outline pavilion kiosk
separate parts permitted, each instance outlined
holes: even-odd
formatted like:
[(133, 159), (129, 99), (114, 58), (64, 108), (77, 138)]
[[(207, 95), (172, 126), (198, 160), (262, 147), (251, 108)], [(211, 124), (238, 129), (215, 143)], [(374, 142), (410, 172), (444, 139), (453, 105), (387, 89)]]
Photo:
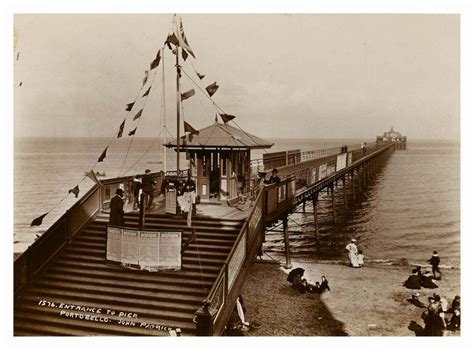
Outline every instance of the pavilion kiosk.
[[(220, 203), (227, 200), (231, 201), (238, 197), (239, 183), (242, 187), (244, 196), (250, 191), (250, 170), (251, 150), (268, 148), (273, 147), (272, 143), (251, 134), (241, 129), (231, 126), (226, 123), (219, 123), (216, 118), (215, 123), (198, 131), (197, 135), (188, 134), (180, 138), (180, 152), (186, 152), (186, 157), (189, 162), (189, 167), (192, 177), (196, 184), (197, 195), (203, 203)], [(176, 139), (165, 145), (169, 148), (177, 149)]]

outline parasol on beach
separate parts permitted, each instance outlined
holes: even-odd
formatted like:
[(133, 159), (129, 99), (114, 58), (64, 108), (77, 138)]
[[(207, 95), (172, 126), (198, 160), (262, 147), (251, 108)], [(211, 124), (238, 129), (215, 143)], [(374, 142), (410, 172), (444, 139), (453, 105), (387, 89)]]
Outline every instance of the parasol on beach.
[(288, 282), (292, 283), (293, 280), (296, 275), (301, 275), (302, 277), (305, 271), (303, 268), (299, 267), (290, 271), (288, 275), (287, 280)]

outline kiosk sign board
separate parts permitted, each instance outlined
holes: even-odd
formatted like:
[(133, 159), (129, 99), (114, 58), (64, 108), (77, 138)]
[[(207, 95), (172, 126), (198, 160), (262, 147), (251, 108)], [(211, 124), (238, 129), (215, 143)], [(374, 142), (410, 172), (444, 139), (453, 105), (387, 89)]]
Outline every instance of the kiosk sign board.
[(320, 180), (326, 177), (327, 175), (327, 163), (326, 163), (319, 165), (318, 180)]
[(346, 167), (347, 154), (346, 153), (342, 153), (342, 154), (337, 155), (336, 170), (337, 171), (338, 171)]
[(181, 248), (182, 244), (182, 231), (163, 231), (141, 230), (111, 226), (107, 226), (107, 243), (106, 260), (115, 263), (119, 263), (125, 267), (136, 269), (151, 271), (168, 270), (179, 270), (182, 266)]

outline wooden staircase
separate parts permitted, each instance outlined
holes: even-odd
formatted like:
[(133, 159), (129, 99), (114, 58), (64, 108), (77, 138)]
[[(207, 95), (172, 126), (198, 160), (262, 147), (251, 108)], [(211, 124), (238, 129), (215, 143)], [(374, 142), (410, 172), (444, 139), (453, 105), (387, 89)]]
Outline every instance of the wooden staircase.
[[(174, 271), (154, 273), (131, 270), (109, 264), (105, 262), (107, 216), (101, 215), (74, 237), (73, 241), (64, 248), (15, 299), (14, 335), (79, 335), (83, 336), (98, 335), (169, 335), (167, 328), (160, 327), (180, 328), (183, 335), (196, 335), (196, 326), (193, 322), (194, 314), (210, 291), (226, 259), (243, 224), (243, 220), (231, 220), (202, 217), (194, 217), (193, 227), (196, 231), (196, 239), (186, 250), (183, 256), (183, 267), (181, 271)], [(148, 215), (146, 229), (183, 229), (183, 241), (192, 234), (183, 218), (160, 215)], [(137, 227), (138, 215), (130, 213), (125, 216), (126, 226)], [(90, 308), (77, 310), (66, 309), (65, 306)], [(129, 324), (119, 324), (119, 321), (129, 322)], [(113, 316), (107, 310), (115, 311)], [(84, 319), (88, 314), (89, 320)]]

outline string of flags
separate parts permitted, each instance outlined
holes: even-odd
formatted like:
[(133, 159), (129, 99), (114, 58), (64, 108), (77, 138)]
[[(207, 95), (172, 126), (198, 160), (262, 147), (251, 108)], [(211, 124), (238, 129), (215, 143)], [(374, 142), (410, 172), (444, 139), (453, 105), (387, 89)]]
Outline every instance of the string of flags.
[[(178, 46), (182, 48), (181, 53), (183, 60), (186, 61), (191, 56), (197, 58), (190, 46), (184, 31), (183, 25), (181, 19), (175, 15), (173, 21), (173, 32), (168, 35), (164, 44), (176, 55)], [(149, 70), (145, 70), (141, 88), (144, 88), (148, 81), (150, 71), (158, 67), (161, 61), (163, 49), (160, 49), (151, 63)], [(199, 135), (199, 131), (193, 127), (187, 122), (183, 120), (185, 132), (191, 142), (194, 135)], [(84, 176), (89, 178), (95, 183), (100, 185), (100, 182), (96, 176), (106, 176), (92, 169), (88, 172), (84, 172)], [(218, 82), (214, 82), (205, 88), (211, 98), (219, 88)], [(32, 220), (30, 226), (40, 226), (49, 212), (47, 212)], [(181, 102), (195, 95), (195, 90), (192, 89), (181, 94)], [(218, 113), (225, 124), (234, 119), (234, 115), (223, 113)], [(120, 123), (116, 138), (122, 138), (127, 117)], [(68, 190), (68, 195), (72, 193), (77, 199), (80, 192), (79, 184)], [(107, 155), (108, 145), (107, 145), (97, 160), (98, 163), (103, 162)], [(136, 101), (126, 104), (125, 111), (129, 112), (133, 111)], [(139, 119), (143, 114), (143, 107), (133, 116), (133, 121)], [(193, 69), (200, 80), (204, 79), (205, 75), (198, 72), (193, 65)], [(151, 91), (152, 86), (150, 85), (141, 97), (148, 97)], [(136, 133), (138, 126), (128, 132), (128, 136), (132, 136)], [(181, 76), (179, 70), (177, 75)], [(175, 46), (174, 50), (171, 45)], [(19, 58), (19, 53), (17, 59)]]
[[(84, 173), (84, 176), (89, 178), (97, 184), (100, 185), (100, 181), (98, 180), (97, 176), (105, 176), (105, 173), (96, 172), (92, 169), (89, 171)], [(33, 226), (40, 226), (42, 223), (44, 218), (48, 215), (50, 211), (47, 212), (32, 220), (30, 224), (31, 228)], [(76, 196), (74, 197), (77, 198), (80, 192), (80, 190), (79, 185), (77, 185), (73, 188), (68, 190), (68, 194), (72, 193)]]

